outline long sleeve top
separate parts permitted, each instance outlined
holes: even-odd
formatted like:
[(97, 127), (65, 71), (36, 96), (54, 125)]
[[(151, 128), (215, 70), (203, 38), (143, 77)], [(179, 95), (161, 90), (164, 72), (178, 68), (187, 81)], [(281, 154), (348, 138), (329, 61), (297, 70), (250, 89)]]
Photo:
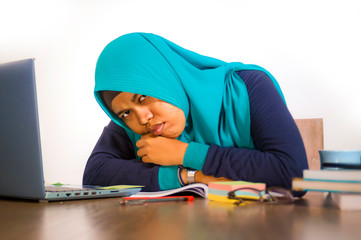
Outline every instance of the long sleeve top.
[[(297, 177), (302, 177), (302, 171), (308, 168), (307, 160), (303, 142), (297, 127), (286, 105), (279, 94), (272, 81), (266, 74), (260, 71), (246, 70), (238, 72), (246, 85), (249, 97), (251, 124), (251, 136), (256, 149), (251, 149), (213, 145), (208, 146), (196, 143), (189, 145), (184, 161), (184, 166), (200, 170), (206, 175), (211, 175), (217, 177), (225, 177), (230, 179), (257, 182), (264, 182), (268, 186), (278, 186), (290, 189), (292, 178)], [(142, 191), (157, 191), (172, 188), (180, 187), (175, 167), (166, 167), (143, 162), (136, 159), (136, 154), (133, 145), (124, 129), (111, 121), (104, 129), (89, 158), (83, 175), (83, 185), (101, 185), (132, 184), (145, 186)]]

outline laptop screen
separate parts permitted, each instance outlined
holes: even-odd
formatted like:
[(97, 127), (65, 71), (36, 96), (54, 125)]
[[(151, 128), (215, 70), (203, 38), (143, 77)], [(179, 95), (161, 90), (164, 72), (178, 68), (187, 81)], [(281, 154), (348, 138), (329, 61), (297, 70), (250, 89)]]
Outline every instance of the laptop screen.
[(26, 197), (29, 198), (40, 198), (44, 196), (44, 179), (43, 175), (41, 151), (36, 93), (34, 63), (34, 59), (28, 59), (15, 62), (0, 64), (0, 142), (0, 196)]

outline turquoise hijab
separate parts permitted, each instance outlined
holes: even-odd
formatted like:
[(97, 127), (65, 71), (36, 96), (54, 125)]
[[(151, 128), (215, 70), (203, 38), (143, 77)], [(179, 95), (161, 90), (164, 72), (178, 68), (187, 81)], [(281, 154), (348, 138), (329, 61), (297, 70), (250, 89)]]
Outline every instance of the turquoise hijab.
[(130, 130), (125, 123), (108, 109), (101, 96), (100, 92), (105, 90), (112, 91), (121, 91), (151, 96), (169, 103), (183, 110), (186, 118), (186, 126), (179, 139), (184, 142), (195, 142), (207, 144), (215, 144), (225, 147), (232, 146), (237, 147), (254, 148), (251, 136), (251, 127), (249, 99), (246, 87), (243, 81), (236, 72), (244, 70), (256, 70), (265, 72), (271, 79), (283, 98), (279, 85), (273, 76), (267, 70), (255, 65), (249, 65), (237, 62), (228, 63), (217, 59), (201, 55), (183, 48), (159, 36), (148, 33), (131, 33), (120, 37), (109, 43), (102, 52), (97, 62), (95, 76), (95, 98), (102, 108), (113, 121), (124, 128), (136, 148), (135, 143), (141, 137)]

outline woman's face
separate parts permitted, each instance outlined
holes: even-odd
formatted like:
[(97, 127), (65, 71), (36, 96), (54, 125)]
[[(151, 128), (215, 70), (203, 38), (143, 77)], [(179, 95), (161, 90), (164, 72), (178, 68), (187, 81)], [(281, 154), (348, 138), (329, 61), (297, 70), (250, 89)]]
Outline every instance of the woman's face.
[(177, 107), (161, 100), (148, 96), (125, 92), (121, 92), (115, 97), (111, 103), (112, 111), (123, 120), (126, 125), (133, 131), (138, 134), (143, 135), (148, 133), (169, 138), (177, 138), (183, 131), (185, 127), (185, 116), (183, 111)]

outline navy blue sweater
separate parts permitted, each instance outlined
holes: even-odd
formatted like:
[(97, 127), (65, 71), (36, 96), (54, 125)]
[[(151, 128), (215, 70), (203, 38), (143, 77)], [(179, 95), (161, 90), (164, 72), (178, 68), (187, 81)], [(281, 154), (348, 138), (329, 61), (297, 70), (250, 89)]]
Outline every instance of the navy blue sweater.
[[(302, 177), (302, 171), (308, 167), (304, 146), (298, 129), (290, 113), (271, 80), (265, 73), (258, 71), (245, 70), (238, 73), (245, 83), (249, 94), (251, 121), (251, 135), (256, 149), (250, 149), (230, 147), (223, 147), (215, 145), (210, 145), (202, 171), (206, 175), (211, 175), (217, 177), (224, 177), (235, 180), (242, 180), (256, 182), (263, 182), (270, 186), (279, 186), (291, 189), (291, 181), (293, 177)], [(131, 142), (124, 129), (111, 121), (105, 128), (88, 160), (83, 177), (83, 185), (108, 185), (127, 184), (144, 185), (143, 191), (159, 191), (158, 175), (159, 165), (145, 163), (135, 159), (135, 151)]]

